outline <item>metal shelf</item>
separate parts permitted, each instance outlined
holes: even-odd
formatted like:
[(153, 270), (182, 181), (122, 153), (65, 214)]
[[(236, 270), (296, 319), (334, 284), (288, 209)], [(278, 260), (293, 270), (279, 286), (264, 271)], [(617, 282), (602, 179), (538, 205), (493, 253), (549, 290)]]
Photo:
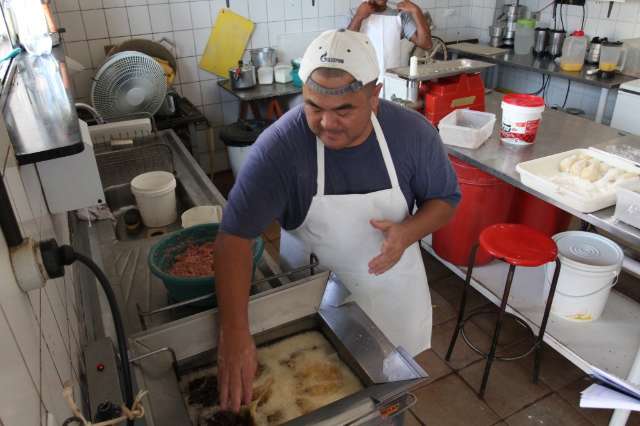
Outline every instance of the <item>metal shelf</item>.
[[(590, 364), (621, 377), (627, 377), (640, 346), (640, 304), (617, 292), (612, 290), (603, 314), (597, 321), (586, 323), (573, 322), (550, 315), (544, 341), (578, 367), (588, 373)], [(536, 268), (517, 268), (508, 304), (507, 310), (523, 319), (537, 332), (542, 318), (543, 311), (544, 267)], [(499, 304), (503, 291), (509, 265), (496, 261), (488, 265), (474, 268), (471, 286), (495, 304)], [(430, 238), (425, 238), (421, 244), (423, 248), (463, 280), (467, 269), (452, 264), (437, 256), (430, 245)]]

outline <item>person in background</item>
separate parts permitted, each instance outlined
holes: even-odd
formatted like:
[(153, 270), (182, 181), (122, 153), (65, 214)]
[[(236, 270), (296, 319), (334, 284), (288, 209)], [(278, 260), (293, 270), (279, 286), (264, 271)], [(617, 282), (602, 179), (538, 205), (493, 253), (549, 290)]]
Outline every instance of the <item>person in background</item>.
[(409, 65), (402, 62), (401, 40), (405, 38), (424, 50), (429, 50), (432, 45), (431, 33), (427, 19), (418, 5), (408, 0), (397, 3), (394, 8), (388, 7), (387, 0), (366, 0), (360, 5), (355, 12), (348, 27), (349, 30), (365, 33), (371, 40), (376, 51), (380, 70), (380, 82), (386, 69)]
[(237, 411), (241, 404), (251, 402), (252, 383), (256, 370), (256, 348), (249, 329), (248, 307), (252, 264), (251, 243), (276, 219), (281, 224), (280, 260), (285, 270), (308, 264), (309, 253), (316, 253), (321, 268), (333, 271), (350, 291), (352, 297), (395, 346), (401, 346), (413, 357), (431, 346), (432, 310), (425, 270), (418, 242), (447, 223), (453, 215), (460, 196), (457, 179), (436, 129), (421, 114), (379, 98), (378, 65), (375, 51), (367, 35), (349, 30), (332, 30), (322, 34), (308, 46), (300, 66), (304, 103), (290, 110), (261, 134), (249, 154), (230, 193), (215, 244), (216, 293), (219, 307), (218, 363), (220, 407)]

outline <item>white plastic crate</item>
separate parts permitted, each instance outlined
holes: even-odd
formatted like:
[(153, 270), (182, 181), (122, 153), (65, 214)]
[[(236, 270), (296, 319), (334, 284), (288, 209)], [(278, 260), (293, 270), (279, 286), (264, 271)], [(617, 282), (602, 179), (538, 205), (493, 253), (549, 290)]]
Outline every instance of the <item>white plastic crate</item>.
[(465, 109), (459, 109), (451, 112), (440, 121), (438, 126), (441, 138), (445, 144), (464, 148), (475, 149), (481, 146), (492, 134), (496, 119), (496, 115), (492, 113), (483, 112)]

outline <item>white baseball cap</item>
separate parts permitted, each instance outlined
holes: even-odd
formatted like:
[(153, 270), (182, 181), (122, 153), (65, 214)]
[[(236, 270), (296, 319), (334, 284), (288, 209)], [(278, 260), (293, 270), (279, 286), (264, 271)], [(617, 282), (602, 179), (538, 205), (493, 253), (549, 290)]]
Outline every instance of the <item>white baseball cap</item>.
[(299, 76), (303, 83), (307, 83), (310, 76), (317, 68), (330, 68), (342, 70), (352, 75), (362, 86), (375, 80), (379, 77), (379, 67), (376, 53), (371, 41), (366, 34), (344, 29), (326, 31), (313, 40), (307, 48), (302, 59), (299, 71)]

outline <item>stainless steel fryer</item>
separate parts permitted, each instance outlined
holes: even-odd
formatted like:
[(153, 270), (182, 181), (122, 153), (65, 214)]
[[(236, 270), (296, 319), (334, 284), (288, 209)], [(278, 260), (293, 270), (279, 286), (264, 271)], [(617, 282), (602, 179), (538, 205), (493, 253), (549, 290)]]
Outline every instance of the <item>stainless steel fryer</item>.
[[(324, 272), (254, 296), (249, 303), (250, 330), (258, 345), (308, 330), (319, 330), (330, 341), (342, 359), (358, 377), (364, 386), (361, 391), (286, 423), (286, 425), (343, 425), (377, 424), (404, 410), (416, 400), (408, 391), (429, 377), (425, 371), (400, 347), (395, 348), (356, 303), (348, 300), (349, 292), (333, 273)], [(134, 373), (138, 387), (150, 391), (144, 401), (146, 425), (171, 426), (191, 424), (179, 385), (179, 376), (181, 372), (202, 366), (214, 364), (217, 338), (217, 310), (211, 310), (160, 326), (130, 337)]]

